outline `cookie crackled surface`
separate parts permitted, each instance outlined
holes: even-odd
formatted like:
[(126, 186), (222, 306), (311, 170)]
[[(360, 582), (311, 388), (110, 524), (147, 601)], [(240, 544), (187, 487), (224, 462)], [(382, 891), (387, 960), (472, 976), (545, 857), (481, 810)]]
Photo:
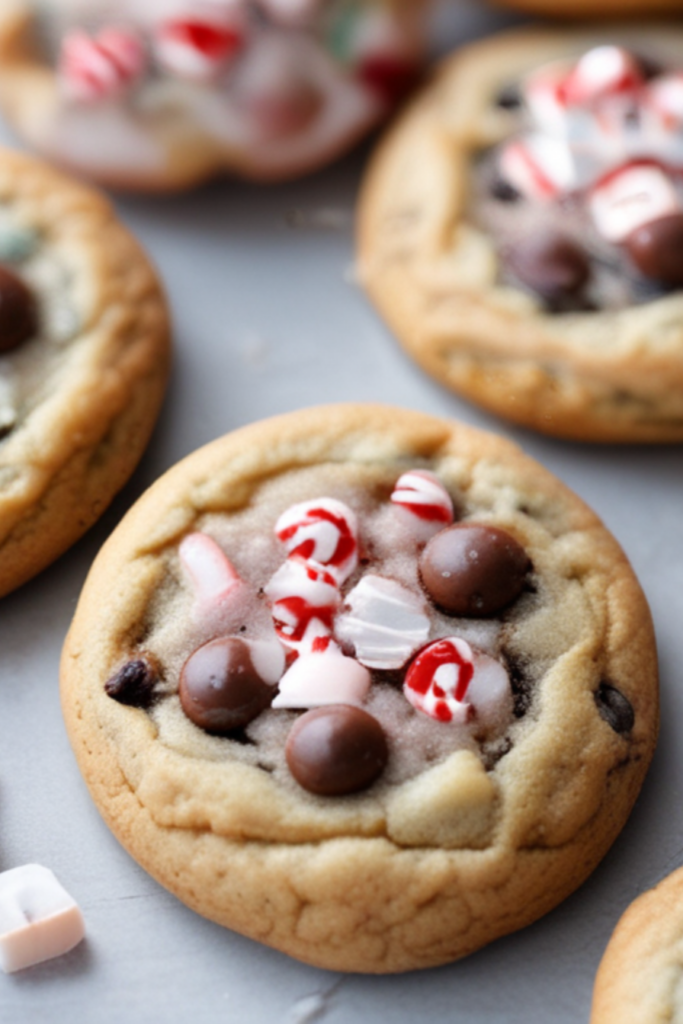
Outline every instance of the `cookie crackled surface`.
[(535, 27), (503, 33), (467, 47), (445, 62), (434, 81), (399, 119), (378, 150), (364, 187), (359, 226), (359, 274), (371, 297), (409, 354), (441, 383), (502, 416), (550, 434), (592, 441), (681, 441), (683, 437), (683, 210), (681, 130), (680, 26), (611, 24), (560, 32)]
[(120, 223), (107, 199), (28, 157), (2, 150), (0, 161), (0, 595), (16, 588), (56, 558), (94, 523), (129, 476), (143, 452), (161, 404), (169, 367), (169, 329), (165, 300), (153, 268), (134, 239)]
[(658, 716), (656, 655), (649, 608), (617, 542), (576, 496), (507, 441), (454, 423), (387, 407), (352, 405), (311, 409), (244, 427), (190, 456), (149, 489), (105, 545), (87, 582), (62, 654), (62, 701), (72, 746), (97, 806), (120, 841), (153, 876), (199, 913), (307, 962), (339, 971), (392, 972), (446, 963), (540, 917), (576, 888), (603, 856), (626, 820), (653, 752)]

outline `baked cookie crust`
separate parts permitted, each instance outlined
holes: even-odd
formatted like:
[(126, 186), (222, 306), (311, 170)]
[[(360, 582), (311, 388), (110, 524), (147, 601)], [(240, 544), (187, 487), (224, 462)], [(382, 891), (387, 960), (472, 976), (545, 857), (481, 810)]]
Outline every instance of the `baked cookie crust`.
[(607, 947), (596, 978), (590, 1024), (658, 1024), (678, 1020), (681, 1010), (681, 953), (683, 946), (683, 871), (679, 869), (632, 903), (621, 918)]
[(643, 17), (658, 14), (670, 14), (680, 12), (683, 8), (680, 0), (599, 0), (595, 3), (590, 0), (496, 0), (497, 5), (513, 8), (522, 11), (547, 17), (578, 18), (583, 19), (594, 18), (639, 16)]
[[(428, 967), (457, 959), (545, 914), (579, 885), (603, 856), (626, 820), (655, 747), (658, 717), (656, 652), (648, 607), (624, 555), (594, 514), (552, 476), (506, 441), (455, 423), (388, 407), (353, 405), (308, 410), (254, 424), (204, 447), (170, 471), (138, 502), (105, 545), (86, 583), (63, 653), (61, 681), (65, 723), (82, 772), (101, 813), (125, 848), (160, 882), (204, 916), (312, 964), (335, 970), (381, 973)], [(290, 502), (326, 495), (363, 504), (415, 465), (436, 472), (460, 509), (459, 518), (502, 528), (523, 545), (534, 567), (533, 587), (513, 609), (473, 625), (457, 619), (457, 627), (507, 661), (515, 688), (516, 713), (501, 744), (487, 751), (474, 745), (393, 779), (390, 766), (401, 757), (402, 735), (391, 737), (388, 772), (364, 792), (342, 797), (319, 797), (300, 788), (267, 753), (266, 732), (251, 734), (250, 744), (206, 734), (181, 714), (177, 697), (179, 656), (168, 653), (187, 629), (188, 611), (177, 545), (196, 530), (218, 537), (243, 576), (250, 554)], [(147, 709), (123, 704), (107, 695), (104, 683), (140, 652), (162, 667), (160, 700)], [(605, 707), (605, 695), (618, 690), (623, 716)], [(277, 710), (266, 720), (277, 730)]]
[(468, 219), (473, 165), (478, 156), (519, 131), (517, 114), (497, 104), (501, 91), (547, 63), (580, 56), (592, 47), (613, 42), (639, 53), (653, 51), (676, 66), (683, 36), (679, 27), (612, 25), (561, 32), (536, 28), (506, 33), (468, 47), (446, 62), (434, 81), (401, 118), (380, 146), (364, 185), (359, 220), (359, 276), (364, 287), (410, 356), (439, 381), (498, 415), (549, 434), (589, 441), (628, 442), (682, 441), (683, 435), (683, 294), (678, 290), (639, 305), (588, 312), (549, 313), (533, 294), (499, 280), (500, 262), (492, 236)]
[[(30, 279), (42, 323), (37, 335), (14, 351), (2, 354), (3, 373), (16, 387), (11, 423), (0, 444), (0, 594), (5, 594), (30, 578), (61, 554), (93, 524), (131, 474), (146, 445), (161, 404), (169, 368), (169, 328), (165, 302), (157, 277), (136, 241), (118, 221), (107, 199), (28, 157), (4, 150), (0, 151), (0, 204), (21, 237), (31, 237), (41, 266), (29, 257), (17, 269)], [(56, 312), (69, 320), (58, 330), (51, 322)]]

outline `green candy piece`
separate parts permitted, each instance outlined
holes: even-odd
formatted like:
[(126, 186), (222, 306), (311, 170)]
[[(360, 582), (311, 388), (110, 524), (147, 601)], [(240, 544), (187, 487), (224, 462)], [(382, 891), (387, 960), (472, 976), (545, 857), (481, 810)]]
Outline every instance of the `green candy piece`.
[(342, 0), (335, 5), (330, 17), (327, 34), (327, 45), (334, 57), (342, 63), (350, 63), (353, 52), (353, 45), (359, 19), (366, 15), (368, 3), (361, 0)]

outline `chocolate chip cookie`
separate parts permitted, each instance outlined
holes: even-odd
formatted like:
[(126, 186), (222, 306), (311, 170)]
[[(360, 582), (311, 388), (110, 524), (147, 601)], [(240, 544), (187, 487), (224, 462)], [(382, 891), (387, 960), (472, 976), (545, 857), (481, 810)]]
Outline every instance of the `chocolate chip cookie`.
[(135, 241), (117, 220), (109, 203), (102, 197), (29, 158), (2, 149), (0, 153), (0, 595), (11, 591), (53, 561), (94, 523), (130, 475), (146, 445), (162, 399), (169, 365), (169, 334), (165, 302), (155, 274)]
[(607, 851), (630, 811), (654, 749), (658, 715), (656, 652), (648, 607), (624, 555), (597, 518), (551, 475), (504, 440), (445, 420), (387, 407), (353, 405), (318, 408), (254, 424), (216, 441), (173, 468), (135, 506), (102, 549), (85, 587), (62, 656), (63, 709), (74, 752), (97, 806), (121, 842), (152, 875), (199, 913), (309, 963), (336, 970), (392, 973), (451, 961), (542, 916), (578, 886)]
[(365, 186), (360, 219), (359, 277), (408, 352), (439, 381), (502, 416), (550, 434), (595, 441), (683, 441), (683, 165), (683, 87), (680, 72), (681, 28), (605, 26), (581, 31), (522, 30), (497, 36), (469, 47), (447, 62), (436, 80), (399, 121), (378, 152)]

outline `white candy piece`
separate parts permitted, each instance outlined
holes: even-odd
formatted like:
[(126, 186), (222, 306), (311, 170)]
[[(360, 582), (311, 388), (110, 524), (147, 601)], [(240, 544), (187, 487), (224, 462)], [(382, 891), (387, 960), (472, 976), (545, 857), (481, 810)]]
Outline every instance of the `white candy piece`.
[(589, 209), (598, 231), (609, 241), (617, 243), (624, 241), (632, 231), (644, 224), (681, 211), (682, 204), (672, 180), (661, 168), (650, 165), (633, 165), (612, 176), (593, 191), (589, 201)]
[(346, 597), (349, 610), (338, 618), (335, 625), (335, 636), (353, 645), (357, 661), (369, 668), (388, 670), (401, 668), (418, 648), (426, 644), (430, 629), (430, 621), (426, 613), (425, 600), (393, 580), (368, 573)]
[(81, 912), (75, 901), (64, 889), (50, 870), (37, 864), (29, 864), (0, 873), (0, 966), (5, 973), (15, 972), (68, 952), (84, 938), (85, 930)]
[(512, 714), (512, 693), (509, 676), (503, 665), (495, 659), (481, 652), (474, 650), (473, 655), (474, 674), (467, 690), (467, 700), (475, 709), (476, 717), (488, 725), (498, 722), (505, 726)]
[(397, 506), (397, 511), (418, 542), (426, 542), (439, 531), (453, 522), (454, 516), (453, 504), (449, 494), (437, 476), (429, 471), (420, 469), (407, 472), (399, 478), (389, 500)]
[(593, 103), (599, 99), (618, 94), (632, 93), (642, 84), (642, 75), (635, 59), (624, 49), (611, 45), (604, 45), (592, 49), (582, 56), (564, 82), (564, 93), (567, 104), (582, 104)]
[(680, 73), (657, 77), (649, 83), (644, 96), (644, 105), (657, 114), (664, 121), (665, 127), (673, 131), (678, 130), (683, 122), (683, 74)]
[(563, 193), (578, 187), (579, 182), (575, 160), (571, 148), (565, 141), (538, 134), (518, 141), (509, 142), (501, 152), (499, 165), (502, 177), (527, 198), (542, 202), (550, 202)]
[(370, 672), (356, 661), (342, 654), (336, 645), (332, 643), (323, 651), (314, 651), (302, 654), (287, 671), (280, 681), (280, 689), (271, 706), (275, 708), (310, 708), (333, 704), (361, 704), (369, 691), (371, 680)]
[(300, 652), (310, 649), (315, 639), (332, 635), (332, 622), (341, 601), (341, 595), (333, 576), (321, 567), (297, 557), (292, 557), (275, 573), (264, 589), (269, 600), (277, 634), (281, 642), (291, 649)]
[(542, 68), (528, 77), (523, 86), (523, 94), (526, 105), (533, 120), (544, 132), (560, 137), (566, 134), (567, 126), (567, 110), (562, 91), (562, 85), (570, 69), (566, 64)]
[(259, 640), (255, 641), (245, 641), (249, 648), (252, 664), (260, 678), (269, 685), (275, 685), (281, 678), (285, 669), (285, 653), (282, 645), (279, 641)]
[(231, 620), (240, 605), (246, 602), (246, 586), (219, 545), (209, 536), (199, 531), (185, 537), (179, 547), (180, 562), (190, 578), (195, 594), (195, 600), (192, 614), (195, 621), (203, 625), (219, 627), (223, 623)]
[(290, 557), (298, 557), (324, 567), (340, 585), (350, 576), (358, 564), (358, 522), (355, 513), (341, 501), (328, 497), (293, 505), (280, 516), (275, 526), (276, 535), (284, 545)]

